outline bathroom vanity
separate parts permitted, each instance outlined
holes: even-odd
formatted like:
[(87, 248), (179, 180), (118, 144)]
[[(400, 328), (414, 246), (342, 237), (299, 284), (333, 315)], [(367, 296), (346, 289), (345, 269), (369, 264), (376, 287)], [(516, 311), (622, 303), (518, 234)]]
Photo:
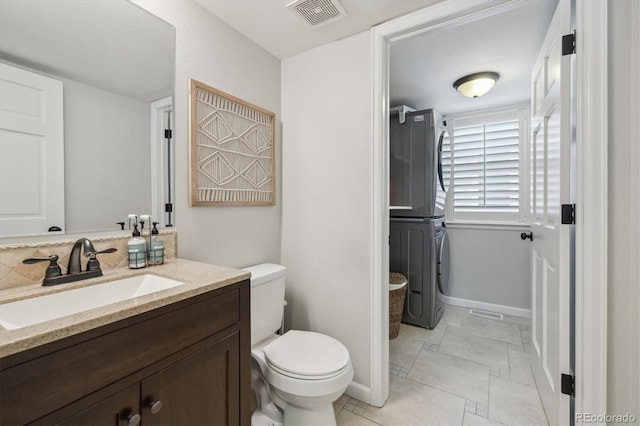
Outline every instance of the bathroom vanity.
[[(142, 421), (144, 425), (212, 424), (250, 424), (251, 385), (250, 372), (250, 287), (247, 272), (177, 259), (146, 271), (181, 281), (184, 285), (73, 315), (13, 330), (0, 329), (0, 424), (135, 425)], [(116, 269), (101, 279), (78, 285), (88, 285), (141, 272)], [(37, 289), (30, 289), (31, 297)]]

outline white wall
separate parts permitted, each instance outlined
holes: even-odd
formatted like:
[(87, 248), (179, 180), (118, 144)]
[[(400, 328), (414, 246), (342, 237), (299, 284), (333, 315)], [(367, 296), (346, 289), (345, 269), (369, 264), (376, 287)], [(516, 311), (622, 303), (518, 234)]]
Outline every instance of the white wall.
[(488, 305), (499, 305), (517, 309), (510, 311), (506, 309), (499, 312), (526, 315), (531, 308), (530, 287), (530, 240), (521, 241), (520, 232), (529, 232), (525, 225), (521, 228), (509, 229), (482, 227), (458, 227), (451, 223), (447, 229), (450, 240), (450, 279), (448, 296), (459, 299), (481, 302), (487, 304), (486, 309), (498, 309)]
[(640, 4), (635, 0), (616, 0), (608, 3), (609, 21), (609, 37), (608, 41), (609, 57), (609, 180), (608, 279), (608, 363), (607, 414), (634, 414), (640, 422), (640, 292), (639, 288), (640, 272), (640, 227), (638, 223), (640, 212), (640, 174), (637, 167), (640, 162), (640, 143), (638, 137), (640, 133), (640, 86), (637, 79), (640, 74)]
[(354, 381), (368, 388), (370, 383), (371, 286), (372, 268), (371, 262), (372, 152), (372, 118), (371, 35), (367, 32), (314, 49), (284, 60), (282, 64), (282, 117), (284, 137), (283, 155), (286, 166), (283, 173), (282, 263), (287, 266), (288, 327), (307, 329), (325, 333), (339, 339), (349, 350), (355, 371)]
[(190, 0), (170, 1), (138, 0), (133, 1), (176, 27), (175, 119), (176, 171), (175, 221), (178, 231), (179, 257), (235, 267), (241, 267), (263, 262), (280, 262), (281, 180), (281, 128), (276, 126), (276, 165), (277, 205), (272, 207), (188, 207), (189, 79), (195, 79), (276, 113), (278, 121), (280, 117), (280, 61), (228, 26), (199, 5)]
[(129, 213), (150, 214), (151, 200), (150, 169), (150, 107), (147, 103), (62, 78), (64, 87), (64, 109), (66, 230), (73, 233), (120, 228), (115, 222), (126, 221)]

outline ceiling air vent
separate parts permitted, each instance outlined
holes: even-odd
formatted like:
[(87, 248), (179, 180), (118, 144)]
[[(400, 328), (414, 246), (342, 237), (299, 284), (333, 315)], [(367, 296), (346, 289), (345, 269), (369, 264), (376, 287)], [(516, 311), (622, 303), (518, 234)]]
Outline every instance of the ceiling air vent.
[(338, 0), (296, 0), (287, 4), (286, 7), (302, 20), (315, 27), (330, 23), (340, 19), (346, 16), (346, 12)]

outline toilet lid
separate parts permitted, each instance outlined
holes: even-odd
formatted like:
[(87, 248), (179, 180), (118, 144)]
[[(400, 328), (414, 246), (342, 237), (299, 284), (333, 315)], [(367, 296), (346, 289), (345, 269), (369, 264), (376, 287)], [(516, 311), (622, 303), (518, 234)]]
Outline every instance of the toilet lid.
[(341, 371), (349, 362), (349, 353), (345, 346), (336, 339), (319, 333), (304, 331), (291, 330), (263, 348), (267, 362), (279, 370), (301, 376), (326, 376)]

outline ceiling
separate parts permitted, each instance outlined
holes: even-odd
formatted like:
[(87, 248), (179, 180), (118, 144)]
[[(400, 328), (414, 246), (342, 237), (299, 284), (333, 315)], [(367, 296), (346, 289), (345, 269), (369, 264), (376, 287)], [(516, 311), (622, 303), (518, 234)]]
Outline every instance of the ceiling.
[[(515, 2), (503, 12), (493, 16), (459, 25), (448, 26), (397, 42), (391, 47), (390, 80), (390, 100), (392, 106), (404, 104), (418, 109), (435, 108), (446, 114), (465, 112), (527, 102), (530, 96), (529, 82), (531, 69), (558, 0), (528, 0)], [(442, 0), (340, 0), (347, 13), (347, 18), (315, 28), (304, 22), (285, 7), (292, 0), (194, 0), (223, 21), (278, 58), (283, 59), (313, 48), (366, 30), (378, 24), (437, 3)], [(501, 76), (494, 89), (485, 96), (475, 99), (465, 98), (452, 88), (452, 83), (460, 77), (477, 71), (497, 71)]]
[[(518, 6), (495, 16), (462, 25), (446, 27), (395, 43), (391, 47), (390, 99), (392, 105), (405, 104), (419, 109), (435, 107), (448, 114), (526, 101), (529, 97), (530, 70), (558, 0), (527, 0), (516, 2)], [(143, 62), (131, 69), (164, 62), (159, 60), (149, 60), (149, 55), (162, 52), (154, 48), (144, 49), (146, 55), (139, 55), (140, 50), (131, 48), (131, 38), (120, 36), (131, 31), (137, 34), (136, 39), (158, 40), (149, 27), (141, 25), (138, 9), (123, 12), (111, 6), (127, 3), (123, 0), (105, 2), (55, 2), (41, 0), (29, 2), (1, 2), (0, 50), (8, 61), (20, 56), (23, 65), (29, 66), (31, 58), (24, 56), (34, 46), (43, 46), (32, 53), (33, 61), (46, 57), (53, 65), (43, 71), (57, 74), (63, 68), (67, 70), (63, 75), (73, 79), (74, 73), (89, 65), (94, 75), (103, 75), (123, 85), (136, 80), (139, 97), (150, 97), (151, 88), (143, 85), (151, 82), (149, 77), (141, 86), (140, 80), (119, 74), (125, 69), (117, 64)], [(330, 42), (364, 31), (375, 25), (436, 3), (441, 0), (340, 0), (348, 17), (317, 28), (305, 23), (285, 7), (291, 0), (195, 0), (219, 18), (277, 57), (282, 59)], [(466, 99), (450, 86), (458, 78), (469, 73), (486, 70), (498, 71), (502, 76), (492, 91), (479, 99)], [(109, 18), (119, 22), (118, 31), (109, 31), (99, 24)], [(61, 53), (64, 49), (81, 54), (71, 61)], [(141, 75), (158, 77), (166, 71), (156, 68)], [(173, 33), (168, 33), (170, 39), (150, 46), (173, 44)], [(68, 17), (80, 18), (69, 25)], [(91, 34), (91, 37), (73, 37), (78, 34)], [(108, 89), (119, 93), (123, 87)], [(103, 44), (96, 41), (102, 39), (110, 41)]]
[(366, 30), (376, 25), (436, 3), (442, 0), (339, 0), (347, 13), (347, 17), (319, 27), (313, 27), (300, 19), (285, 7), (292, 0), (194, 0), (223, 21), (278, 58), (283, 59), (330, 42), (335, 41)]
[[(503, 106), (528, 101), (530, 97), (530, 74), (555, 8), (557, 0), (527, 0), (514, 9), (484, 19), (458, 26), (451, 26), (397, 42), (391, 48), (390, 81), (390, 105), (406, 105), (417, 109), (436, 108), (445, 114), (451, 114)], [(489, 93), (477, 99), (466, 98), (455, 91), (452, 86), (453, 82), (462, 76), (481, 71), (497, 71), (501, 77)]]

